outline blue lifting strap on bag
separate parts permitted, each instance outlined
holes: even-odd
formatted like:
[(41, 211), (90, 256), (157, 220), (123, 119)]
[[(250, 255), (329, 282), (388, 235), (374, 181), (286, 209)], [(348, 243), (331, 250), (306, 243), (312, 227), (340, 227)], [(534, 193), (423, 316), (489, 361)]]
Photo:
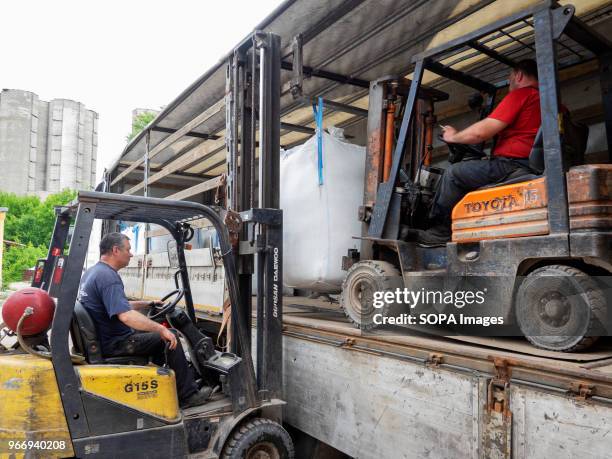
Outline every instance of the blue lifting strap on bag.
[(313, 109), (316, 126), (317, 146), (317, 160), (318, 176), (319, 186), (323, 185), (323, 161), (322, 157), (323, 153), (323, 140), (322, 136), (323, 126), (323, 98), (319, 96), (318, 100), (318, 104), (313, 104)]

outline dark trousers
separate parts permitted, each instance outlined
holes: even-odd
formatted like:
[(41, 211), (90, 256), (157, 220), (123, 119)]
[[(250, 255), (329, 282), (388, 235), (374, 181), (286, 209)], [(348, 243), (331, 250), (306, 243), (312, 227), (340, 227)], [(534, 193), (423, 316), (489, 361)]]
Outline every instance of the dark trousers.
[[(111, 346), (111, 350), (108, 356), (124, 356), (128, 355), (145, 356), (150, 356), (155, 364), (161, 366), (166, 362), (165, 351), (165, 342), (158, 333), (150, 332), (136, 332), (125, 339), (115, 342)], [(197, 391), (197, 387), (193, 371), (186, 359), (179, 339), (174, 350), (167, 349), (167, 362), (169, 366), (175, 373), (179, 400), (184, 400)]]
[(527, 160), (511, 160), (499, 158), (463, 161), (452, 164), (446, 169), (440, 181), (431, 210), (430, 217), (435, 223), (450, 226), (452, 209), (467, 193), (483, 186), (501, 181), (517, 169), (528, 164)]

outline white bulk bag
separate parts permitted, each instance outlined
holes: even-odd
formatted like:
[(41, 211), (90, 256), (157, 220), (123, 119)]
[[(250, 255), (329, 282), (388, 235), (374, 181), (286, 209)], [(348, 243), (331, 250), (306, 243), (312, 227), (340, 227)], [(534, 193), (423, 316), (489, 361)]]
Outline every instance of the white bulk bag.
[(358, 220), (358, 209), (363, 201), (365, 158), (365, 148), (347, 143), (336, 136), (324, 132), (322, 136), (323, 142), (323, 184), (319, 185), (316, 135), (303, 144), (281, 154), (280, 171), (280, 205), (283, 210), (284, 284), (289, 287), (330, 293), (339, 292), (346, 273), (341, 269), (342, 258), (350, 248), (358, 248), (360, 243), (352, 237), (361, 235), (361, 224)]

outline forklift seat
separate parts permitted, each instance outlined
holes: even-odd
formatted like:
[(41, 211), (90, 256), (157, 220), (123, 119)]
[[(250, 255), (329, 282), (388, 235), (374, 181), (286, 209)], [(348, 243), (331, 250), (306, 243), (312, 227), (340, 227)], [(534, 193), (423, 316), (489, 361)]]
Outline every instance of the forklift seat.
[(103, 357), (101, 351), (101, 347), (98, 338), (95, 324), (86, 308), (80, 302), (76, 301), (75, 306), (71, 329), (71, 333), (75, 350), (84, 356), (86, 360), (89, 364), (112, 364), (135, 365), (147, 365), (150, 359), (146, 356), (125, 356)]
[(525, 167), (520, 167), (502, 179), (502, 181), (481, 187), (478, 189), (485, 189), (522, 182), (533, 180), (541, 177), (544, 170), (544, 153), (542, 131), (541, 126), (537, 132), (529, 157), (529, 168)]

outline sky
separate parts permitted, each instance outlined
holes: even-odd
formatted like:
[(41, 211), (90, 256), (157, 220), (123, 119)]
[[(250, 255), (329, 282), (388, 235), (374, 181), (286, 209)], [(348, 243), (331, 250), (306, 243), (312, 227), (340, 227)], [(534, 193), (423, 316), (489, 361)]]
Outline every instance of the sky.
[(64, 0), (20, 0), (2, 2), (0, 36), (0, 88), (28, 90), (35, 93), (44, 101), (60, 98), (76, 100), (99, 114), (98, 135), (98, 174), (115, 160), (126, 145), (125, 137), (131, 130), (131, 113), (134, 108), (152, 108), (158, 110), (176, 97), (189, 85), (224, 56), (259, 23), (280, 4), (282, 0), (173, 0), (108, 0), (104, 1)]

